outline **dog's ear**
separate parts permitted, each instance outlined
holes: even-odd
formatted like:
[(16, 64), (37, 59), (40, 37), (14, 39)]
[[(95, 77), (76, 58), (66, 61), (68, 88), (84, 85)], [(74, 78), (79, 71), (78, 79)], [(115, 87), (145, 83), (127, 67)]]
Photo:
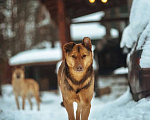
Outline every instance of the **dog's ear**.
[(71, 51), (75, 44), (74, 42), (70, 42), (66, 44), (65, 44), (63, 48), (65, 52)]
[(88, 37), (84, 37), (82, 42), (82, 46), (83, 45), (89, 50), (93, 49), (92, 48), (91, 39)]

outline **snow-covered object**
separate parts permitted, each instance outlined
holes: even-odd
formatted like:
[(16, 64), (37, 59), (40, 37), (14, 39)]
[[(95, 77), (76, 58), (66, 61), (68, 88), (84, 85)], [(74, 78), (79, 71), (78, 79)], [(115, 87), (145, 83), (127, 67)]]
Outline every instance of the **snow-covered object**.
[[(71, 30), (71, 35), (73, 40), (79, 40), (83, 39), (83, 37), (87, 36), (91, 38), (92, 39), (100, 39), (104, 36), (106, 35), (106, 30), (105, 30), (106, 28), (102, 25), (98, 23), (85, 23), (81, 24), (72, 24), (70, 28)], [(73, 19), (72, 22), (82, 22), (89, 21), (102, 20), (100, 19), (104, 16), (104, 12), (97, 12), (92, 14), (91, 14), (76, 18)], [(118, 30), (112, 28), (110, 31), (111, 35), (113, 38), (117, 38), (119, 35), (119, 34)]]
[(62, 56), (62, 52), (60, 47), (55, 47), (57, 48), (42, 49), (35, 49), (22, 52), (21, 52), (14, 56), (9, 59), (9, 64), (12, 65), (26, 64), (29, 63), (44, 62), (48, 62), (61, 60)]
[(114, 69), (114, 74), (128, 74), (128, 68), (122, 67), (120, 68), (119, 68), (115, 70)]
[(96, 21), (97, 19), (97, 21), (101, 19), (104, 15), (105, 13), (103, 11), (99, 11), (101, 12), (98, 12), (87, 15), (76, 18), (72, 19), (72, 22), (78, 22), (91, 21)]
[(129, 25), (124, 29), (122, 39), (120, 45), (121, 49), (122, 48), (126, 46), (126, 47), (131, 48), (133, 47), (133, 43), (136, 42), (137, 45), (136, 50), (138, 50), (143, 49), (140, 61), (140, 64), (141, 68), (145, 68), (150, 67), (150, 51), (149, 53), (150, 47), (150, 15), (150, 1), (148, 0), (134, 0), (131, 8), (130, 19), (129, 18), (130, 22)]
[[(83, 24), (72, 24), (71, 27), (71, 35), (73, 40), (80, 40), (84, 37), (87, 36), (91, 38), (92, 39), (101, 39), (105, 34), (106, 36), (106, 30), (105, 30), (106, 28), (98, 23), (85, 23)], [(112, 37), (115, 38), (119, 37), (118, 36), (118, 32), (117, 30), (112, 28), (110, 32)]]
[(131, 32), (130, 25), (128, 25), (124, 30), (122, 35), (122, 39), (120, 45), (121, 48), (126, 47), (131, 48), (133, 44), (135, 41), (132, 40), (132, 36), (129, 34), (131, 33), (130, 30)]
[[(140, 35), (146, 27), (148, 24), (150, 20), (150, 14), (149, 16), (150, 10), (150, 1), (148, 0), (134, 0), (132, 6), (130, 16), (130, 22), (131, 32), (130, 30), (132, 37), (133, 41), (137, 41), (140, 36)], [(139, 45), (142, 46), (142, 45), (143, 44)]]
[[(149, 35), (150, 31), (150, 20), (148, 24), (140, 36), (139, 40), (138, 41), (137, 48), (136, 49), (138, 50), (143, 49), (143, 46), (145, 42), (150, 41), (150, 33)], [(149, 46), (149, 48), (150, 48), (150, 47)], [(144, 49), (145, 49), (145, 48), (144, 47)]]
[[(134, 43), (134, 41), (137, 41), (140, 36), (149, 23), (150, 19), (150, 14), (149, 16), (150, 10), (150, 4), (149, 0), (134, 0), (131, 8), (131, 14), (130, 12), (129, 22), (130, 22), (128, 27), (126, 28), (124, 32), (126, 32), (123, 34), (126, 34), (122, 37), (121, 46), (122, 47), (127, 46), (132, 47), (132, 44), (129, 44), (129, 42), (132, 43)], [(139, 48), (143, 45), (140, 39), (139, 45), (138, 49)], [(126, 40), (125, 42), (124, 40), (125, 38)], [(128, 38), (130, 39), (128, 40), (127, 40)]]

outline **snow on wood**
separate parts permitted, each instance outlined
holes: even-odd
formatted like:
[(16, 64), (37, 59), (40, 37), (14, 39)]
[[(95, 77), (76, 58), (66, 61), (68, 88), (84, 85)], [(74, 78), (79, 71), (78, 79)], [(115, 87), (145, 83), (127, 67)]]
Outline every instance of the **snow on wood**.
[(100, 20), (102, 20), (100, 19), (104, 16), (104, 12), (100, 11), (100, 12), (93, 13), (89, 15), (82, 16), (77, 18), (72, 19), (72, 22), (79, 22), (90, 21), (94, 21), (98, 20), (96, 21)]
[[(100, 39), (106, 35), (106, 30), (105, 30), (106, 28), (98, 23), (85, 23), (83, 24), (72, 24), (71, 27), (71, 35), (73, 40), (79, 40), (83, 39), (83, 37), (87, 36), (91, 38), (92, 39)], [(110, 32), (111, 32), (111, 35), (113, 38), (117, 38), (118, 36), (118, 32), (117, 30), (112, 28)]]
[[(106, 31), (104, 26), (99, 23), (86, 23), (82, 24), (71, 24), (71, 35), (73, 40), (79, 40), (83, 39), (83, 37), (87, 36), (91, 38), (92, 39), (100, 39), (104, 36), (106, 35)], [(88, 15), (87, 15), (73, 19), (72, 21), (75, 22), (81, 22), (86, 21), (99, 20), (104, 16), (104, 12), (99, 12), (95, 13), (92, 14)], [(111, 29), (111, 35), (113, 38), (117, 38), (119, 34), (117, 30), (115, 29)]]

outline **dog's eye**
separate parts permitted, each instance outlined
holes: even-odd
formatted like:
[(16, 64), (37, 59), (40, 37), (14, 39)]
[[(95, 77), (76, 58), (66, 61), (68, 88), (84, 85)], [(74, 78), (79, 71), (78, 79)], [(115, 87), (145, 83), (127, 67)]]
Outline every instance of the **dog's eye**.
[(76, 58), (75, 55), (72, 55), (72, 58)]
[(82, 58), (85, 58), (86, 56), (87, 55), (83, 55)]

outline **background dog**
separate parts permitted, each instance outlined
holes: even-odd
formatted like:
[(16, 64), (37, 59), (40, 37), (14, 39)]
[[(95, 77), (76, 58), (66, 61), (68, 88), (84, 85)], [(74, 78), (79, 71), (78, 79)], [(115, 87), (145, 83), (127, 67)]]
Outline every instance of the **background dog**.
[(75, 120), (74, 114), (73, 103), (74, 101), (77, 102), (78, 106), (76, 113), (76, 120), (80, 120), (80, 116), (81, 118), (81, 120), (88, 120), (88, 117), (90, 112), (91, 104), (91, 100), (93, 96), (94, 86), (94, 75), (93, 68), (92, 63), (93, 65), (93, 60), (92, 49), (91, 51), (92, 46), (90, 38), (86, 37), (83, 40), (83, 42), (79, 44), (75, 44), (74, 42), (70, 42), (70, 43), (64, 45), (64, 51), (65, 59), (62, 63), (59, 69), (58, 74), (58, 81), (59, 85), (62, 95), (63, 99), (63, 103), (66, 109), (68, 114), (69, 120)]
[(39, 86), (37, 82), (35, 80), (31, 79), (25, 79), (25, 76), (23, 68), (15, 68), (15, 69), (12, 74), (12, 79), (13, 93), (14, 93), (17, 106), (18, 109), (20, 109), (19, 104), (18, 97), (21, 96), (22, 98), (22, 108), (24, 111), (25, 107), (25, 99), (27, 98), (30, 104), (30, 107), (32, 111), (32, 106), (31, 97), (34, 96), (36, 100), (38, 108), (39, 111), (40, 109), (40, 103), (41, 101), (39, 97)]

